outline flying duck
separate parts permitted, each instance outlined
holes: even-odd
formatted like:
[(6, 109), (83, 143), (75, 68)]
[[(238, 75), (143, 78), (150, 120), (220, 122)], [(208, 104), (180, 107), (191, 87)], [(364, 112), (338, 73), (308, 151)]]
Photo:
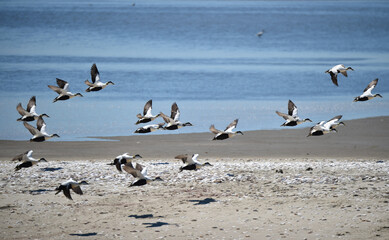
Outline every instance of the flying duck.
[(163, 125), (166, 123), (161, 123), (157, 124), (153, 124), (144, 126), (137, 129), (136, 129), (134, 133), (149, 133), (155, 131), (159, 129), (163, 129)]
[(72, 189), (76, 194), (83, 195), (83, 193), (80, 187), (80, 185), (87, 185), (89, 184), (85, 181), (77, 182), (72, 179), (69, 180), (61, 184), (59, 184), (61, 185), (54, 190), (57, 191), (55, 194), (56, 195), (62, 191), (64, 191), (63, 192), (67, 199), (73, 200), (70, 193), (70, 189)]
[(145, 104), (143, 112), (143, 117), (140, 113), (136, 116), (140, 119), (134, 124), (146, 123), (152, 121), (161, 115), (159, 114), (153, 116), (151, 112), (152, 108), (152, 101), (151, 99)]
[(186, 163), (187, 165), (183, 167), (180, 167), (180, 172), (184, 170), (197, 170), (204, 166), (214, 166), (207, 162), (206, 162), (202, 164), (201, 163), (197, 161), (197, 156), (198, 158), (199, 154), (194, 154), (193, 153), (192, 158), (188, 158), (188, 155), (186, 154), (182, 155), (179, 155), (174, 158), (179, 159), (185, 164)]
[(361, 101), (366, 101), (372, 99), (376, 97), (383, 97), (379, 94), (372, 94), (371, 92), (376, 86), (378, 82), (378, 78), (369, 83), (367, 87), (364, 89), (363, 94), (357, 97), (355, 97), (354, 102)]
[(304, 119), (300, 119), (298, 116), (298, 110), (296, 105), (290, 100), (289, 99), (288, 106), (288, 114), (285, 114), (278, 111), (276, 111), (277, 114), (282, 117), (287, 121), (280, 126), (295, 126), (308, 121), (309, 122), (313, 122), (308, 118)]
[(255, 35), (258, 37), (261, 37), (264, 33), (266, 31), (263, 30), (259, 32)]
[(311, 128), (309, 133), (307, 136), (307, 137), (312, 136), (320, 136), (329, 133), (333, 131), (337, 132), (336, 127), (343, 123), (344, 126), (344, 123), (339, 121), (342, 117), (342, 115), (338, 115), (327, 121), (322, 121), (317, 124)]
[(26, 122), (23, 122), (24, 126), (28, 129), (33, 136), (30, 140), (30, 141), (37, 142), (42, 142), (46, 140), (50, 139), (54, 137), (59, 137), (59, 135), (55, 134), (53, 134), (49, 135), (46, 131), (46, 125), (42, 117), (43, 116), (39, 116), (37, 122), (37, 129)]
[(41, 158), (38, 160), (32, 157), (33, 150), (29, 150), (23, 157), (23, 159), (27, 159), (22, 163), (20, 164), (15, 167), (15, 171), (17, 171), (23, 168), (27, 168), (37, 164), (39, 162), (48, 162), (44, 159), (46, 158)]
[(164, 120), (167, 124), (165, 127), (162, 128), (165, 130), (174, 130), (187, 126), (193, 126), (190, 122), (182, 123), (179, 120), (180, 115), (180, 111), (176, 103), (177, 102), (174, 102), (171, 107), (171, 116), (169, 117), (164, 114), (161, 111), (160, 115)]
[(136, 167), (134, 168), (132, 163), (126, 163), (123, 167), (124, 170), (130, 174), (134, 176), (132, 177), (138, 178), (138, 180), (136, 180), (129, 186), (131, 187), (136, 186), (140, 186), (144, 185), (153, 181), (161, 181), (163, 180), (159, 177), (157, 177), (153, 179), (148, 177), (147, 174), (147, 168), (137, 163), (136, 162)]
[(27, 109), (26, 110), (22, 107), (21, 103), (18, 104), (16, 108), (19, 113), (22, 117), (16, 120), (19, 121), (28, 121), (26, 122), (37, 120), (39, 116), (42, 116), (49, 117), (48, 115), (44, 113), (45, 114), (38, 115), (35, 110), (36, 108), (36, 97), (34, 96), (32, 96), (29, 101), (27, 105)]
[(97, 91), (99, 91), (103, 89), (107, 86), (109, 85), (113, 85), (115, 84), (111, 81), (104, 83), (100, 81), (100, 77), (99, 72), (95, 63), (94, 63), (91, 68), (91, 77), (92, 83), (91, 83), (87, 80), (85, 80), (85, 84), (89, 86), (86, 90), (86, 92)]
[(12, 161), (20, 161), (18, 162), (23, 161), (29, 159), (27, 158), (27, 154), (31, 151), (32, 153), (32, 150), (28, 150), (30, 151), (27, 151), (18, 155), (13, 158), (12, 157)]
[(215, 128), (213, 124), (211, 125), (209, 130), (216, 135), (215, 136), (213, 139), (214, 140), (222, 140), (233, 137), (239, 133), (242, 135), (244, 134), (240, 131), (235, 132), (231, 131), (237, 126), (238, 120), (239, 119), (236, 119), (228, 125), (224, 131), (219, 130)]
[(116, 165), (117, 170), (120, 172), (122, 172), (121, 164), (131, 163), (132, 159), (135, 159), (142, 158), (139, 154), (133, 155), (135, 156), (128, 155), (128, 153), (124, 153), (124, 154), (118, 156), (114, 159), (112, 163), (108, 164), (111, 165)]
[(331, 77), (332, 82), (337, 86), (338, 86), (338, 82), (337, 77), (338, 73), (340, 73), (347, 77), (347, 70), (351, 70), (354, 71), (354, 69), (350, 67), (348, 67), (346, 68), (343, 64), (339, 64), (326, 71), (325, 73), (329, 73)]
[(81, 93), (78, 93), (74, 94), (68, 91), (69, 83), (63, 80), (56, 78), (56, 81), (58, 86), (48, 85), (48, 87), (59, 94), (59, 95), (52, 101), (55, 102), (59, 100), (65, 100), (78, 96), (84, 97), (83, 96)]

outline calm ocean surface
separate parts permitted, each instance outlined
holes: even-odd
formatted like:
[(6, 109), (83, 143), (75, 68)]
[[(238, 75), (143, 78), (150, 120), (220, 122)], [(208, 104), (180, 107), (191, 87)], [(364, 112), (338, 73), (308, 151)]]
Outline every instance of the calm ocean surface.
[[(191, 121), (194, 126), (175, 131), (157, 132), (151, 134), (206, 132), (211, 124), (215, 124), (216, 128), (223, 129), (235, 118), (239, 118), (238, 130), (279, 129), (283, 121), (274, 111), (286, 112), (288, 99), (293, 100), (298, 107), (300, 117), (309, 118), (316, 122), (329, 119), (341, 113), (344, 120), (376, 116), (389, 115), (389, 1), (164, 1), (141, 0), (137, 1), (13, 1), (0, 1), (0, 139), (17, 140), (29, 140), (30, 134), (17, 119), (16, 105), (21, 102), (24, 108), (32, 95), (37, 96), (37, 112), (51, 115), (46, 120), (48, 133), (59, 133), (61, 141), (72, 140), (84, 140), (89, 136), (115, 136), (134, 135), (136, 114), (141, 112), (146, 101), (153, 98), (153, 113), (163, 112), (169, 113), (171, 104), (176, 101), (181, 111), (181, 122)], [(57, 94), (46, 86), (55, 84), (55, 77), (69, 81), (71, 92), (80, 92), (85, 96), (62, 102), (51, 103)], [(90, 78), (90, 68), (93, 63), (97, 63), (103, 83), (110, 80), (116, 84), (98, 92), (86, 93), (84, 81)], [(377, 98), (367, 102), (353, 103), (353, 97), (360, 95), (369, 82), (379, 77), (379, 83), (373, 92), (382, 94), (384, 98)], [(348, 78), (339, 75), (339, 87), (333, 85), (326, 70), (339, 63), (355, 68)], [(260, 39), (255, 34), (263, 29), (265, 33)], [(307, 127), (313, 124), (307, 123), (301, 127)]]

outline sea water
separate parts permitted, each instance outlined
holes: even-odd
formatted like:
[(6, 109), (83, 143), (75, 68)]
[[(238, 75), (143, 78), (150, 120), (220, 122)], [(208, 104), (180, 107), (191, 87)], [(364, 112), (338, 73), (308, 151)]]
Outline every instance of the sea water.
[[(37, 113), (46, 113), (47, 132), (60, 134), (62, 140), (84, 140), (88, 137), (133, 135), (136, 128), (136, 114), (142, 112), (145, 102), (153, 98), (153, 114), (163, 112), (169, 116), (171, 104), (176, 101), (180, 109), (182, 122), (191, 122), (194, 126), (172, 131), (159, 131), (151, 134), (206, 132), (211, 124), (222, 130), (234, 119), (239, 118), (238, 130), (281, 129), (282, 119), (274, 111), (286, 112), (289, 98), (298, 106), (300, 118), (311, 118), (314, 123), (305, 123), (300, 127), (308, 127), (319, 121), (327, 120), (337, 115), (343, 115), (343, 120), (389, 115), (389, 1), (155, 1), (146, 0), (132, 1), (0, 1), (0, 139), (15, 140), (28, 140), (31, 136), (27, 129), (15, 119), (20, 117), (15, 107), (20, 101), (25, 108), (31, 96), (37, 96)], [(56, 77), (68, 81), (72, 92), (81, 92), (85, 97), (78, 97), (62, 102), (51, 103), (57, 94), (46, 86), (55, 84)], [(90, 68), (93, 63), (97, 64), (102, 82), (111, 81), (115, 83), (101, 91), (87, 93), (84, 81), (90, 78)], [(367, 102), (352, 102), (353, 98), (361, 94), (370, 81), (379, 77), (378, 86), (372, 91), (383, 96)], [(335, 86), (325, 71), (338, 63), (350, 66), (356, 71), (349, 71), (347, 77), (338, 76), (339, 87)], [(265, 31), (261, 37), (257, 37), (256, 32)], [(163, 122), (161, 117), (152, 123)]]

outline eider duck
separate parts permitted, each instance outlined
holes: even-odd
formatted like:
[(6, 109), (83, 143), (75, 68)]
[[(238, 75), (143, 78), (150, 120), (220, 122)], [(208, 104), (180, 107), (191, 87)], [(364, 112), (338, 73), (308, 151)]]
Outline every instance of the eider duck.
[(190, 122), (182, 123), (179, 120), (180, 115), (180, 111), (176, 102), (174, 102), (171, 107), (171, 116), (169, 117), (164, 114), (161, 112), (160, 114), (166, 123), (167, 125), (162, 129), (166, 130), (174, 130), (187, 126), (193, 126)]
[(139, 113), (138, 115), (137, 113), (138, 120), (135, 124), (137, 125), (141, 123), (147, 123), (154, 120), (155, 119), (161, 115), (159, 114), (153, 116), (151, 112), (152, 110), (152, 101), (151, 99), (145, 104), (143, 112), (143, 116)]
[(184, 155), (179, 155), (174, 158), (179, 159), (185, 164), (186, 163), (187, 165), (183, 167), (180, 167), (180, 172), (184, 170), (197, 170), (204, 166), (214, 166), (207, 162), (206, 162), (202, 164), (201, 163), (197, 161), (197, 156), (198, 158), (199, 154), (194, 154), (193, 153), (192, 158), (188, 158), (188, 155), (186, 154)]
[(111, 165), (115, 165), (118, 171), (121, 172), (122, 172), (121, 164), (131, 163), (132, 159), (135, 159), (142, 158), (139, 154), (133, 155), (135, 156), (128, 155), (128, 153), (124, 153), (124, 154), (118, 156), (114, 159), (112, 163), (108, 164)]
[(338, 73), (340, 73), (347, 77), (347, 70), (351, 70), (354, 71), (354, 69), (350, 67), (348, 67), (346, 68), (343, 64), (339, 64), (326, 71), (325, 72), (325, 73), (329, 73), (331, 77), (332, 82), (337, 86), (338, 86), (338, 82), (337, 77)]
[(91, 72), (91, 77), (92, 83), (87, 80), (85, 80), (85, 84), (89, 86), (88, 87), (86, 90), (86, 92), (97, 91), (99, 91), (103, 89), (107, 86), (109, 85), (113, 85), (115, 84), (111, 81), (104, 83), (100, 81), (100, 77), (99, 72), (95, 63), (94, 63), (91, 68), (90, 74)]
[(59, 137), (59, 135), (57, 134), (53, 134), (49, 135), (46, 131), (46, 125), (42, 117), (43, 116), (39, 116), (37, 122), (37, 128), (36, 128), (25, 122), (23, 122), (24, 126), (28, 129), (33, 136), (30, 140), (30, 141), (37, 142), (41, 142), (45, 141), (54, 137)]
[(309, 133), (307, 136), (307, 137), (312, 136), (319, 136), (332, 132), (332, 131), (337, 132), (336, 127), (343, 123), (338, 121), (342, 118), (342, 115), (338, 115), (327, 121), (322, 121), (317, 124), (311, 128)]
[(215, 136), (213, 139), (214, 140), (222, 140), (236, 136), (238, 133), (242, 135), (244, 134), (240, 131), (235, 132), (231, 131), (237, 126), (238, 120), (239, 119), (236, 119), (228, 125), (224, 131), (219, 130), (215, 128), (213, 124), (212, 124), (209, 129), (213, 134), (214, 132)]
[(56, 78), (56, 81), (58, 86), (48, 85), (48, 87), (59, 94), (53, 101), (53, 103), (59, 100), (67, 100), (77, 96), (83, 97), (84, 96), (80, 93), (78, 93), (74, 94), (68, 91), (69, 85), (69, 83), (63, 80)]
[(22, 106), (21, 103), (18, 104), (16, 108), (18, 112), (22, 117), (16, 120), (19, 121), (28, 121), (26, 122), (37, 120), (39, 116), (42, 116), (49, 117), (46, 113), (39, 115), (36, 112), (36, 97), (34, 96), (32, 96), (29, 101), (27, 105), (27, 107), (25, 110)]
[(73, 200), (70, 193), (70, 189), (72, 189), (76, 194), (83, 195), (83, 193), (80, 187), (80, 185), (87, 185), (89, 184), (85, 181), (77, 182), (72, 179), (69, 180), (61, 184), (59, 184), (61, 185), (54, 190), (57, 191), (55, 194), (56, 195), (62, 191), (67, 199)]
[(288, 106), (288, 114), (285, 114), (278, 111), (276, 111), (277, 114), (282, 117), (287, 121), (280, 126), (295, 126), (308, 121), (309, 122), (313, 122), (308, 118), (304, 119), (300, 119), (298, 116), (298, 110), (295, 104), (290, 100), (289, 99)]
[(157, 124), (153, 124), (144, 126), (139, 128), (134, 131), (134, 133), (149, 133), (155, 131), (159, 129), (163, 129), (163, 125), (166, 123), (161, 123)]
[(159, 177), (157, 177), (153, 179), (147, 176), (147, 168), (137, 163), (136, 164), (135, 169), (132, 163), (127, 163), (123, 166), (123, 170), (124, 170), (133, 176), (134, 177), (139, 179), (137, 180), (135, 180), (130, 186), (130, 187), (137, 186), (141, 186), (149, 183), (153, 181), (161, 181), (163, 180)]
[(366, 88), (364, 89), (363, 94), (357, 97), (355, 97), (354, 102), (361, 101), (365, 101), (370, 100), (376, 97), (383, 97), (379, 94), (372, 94), (371, 92), (376, 86), (378, 82), (378, 78), (370, 82)]
[(15, 167), (15, 171), (17, 171), (23, 168), (27, 168), (37, 164), (39, 162), (46, 162), (48, 161), (44, 158), (41, 158), (38, 160), (32, 157), (33, 150), (31, 150), (26, 153), (24, 157), (26, 160), (22, 163), (18, 165)]

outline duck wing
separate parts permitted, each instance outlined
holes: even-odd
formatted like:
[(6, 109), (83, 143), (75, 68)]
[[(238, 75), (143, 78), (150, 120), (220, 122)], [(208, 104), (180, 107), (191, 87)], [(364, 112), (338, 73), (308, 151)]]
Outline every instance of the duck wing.
[(63, 89), (59, 87), (51, 85), (48, 85), (48, 87), (54, 91), (59, 94), (66, 94), (66, 91)]
[(67, 81), (59, 79), (60, 78), (56, 78), (56, 80), (58, 87), (59, 87), (65, 90), (66, 92), (67, 90), (69, 85)]
[(297, 117), (298, 113), (298, 109), (296, 105), (290, 100), (289, 99), (288, 106), (288, 114), (293, 117)]
[(276, 114), (280, 116), (286, 120), (294, 120), (294, 118), (292, 116), (282, 113), (278, 111), (276, 111)]
[(337, 86), (338, 86), (337, 74), (334, 74), (334, 73), (330, 71), (329, 74), (330, 72), (331, 79), (333, 83)]
[(95, 83), (100, 81), (99, 72), (95, 63), (94, 63), (91, 68), (91, 77), (92, 83), (96, 84)]
[(123, 166), (123, 170), (124, 170), (128, 173), (132, 175), (133, 177), (137, 178), (141, 178), (144, 176), (142, 175), (140, 170), (134, 168), (132, 164), (133, 163), (127, 163)]
[(175, 159), (179, 159), (182, 160), (183, 163), (186, 163), (188, 158), (188, 155), (186, 154), (182, 154), (175, 156)]
[(378, 78), (376, 79), (375, 79), (369, 83), (367, 87), (364, 89), (363, 94), (364, 95), (370, 95), (372, 90), (374, 89), (378, 82)]
[(29, 112), (24, 109), (21, 104), (22, 103), (19, 103), (16, 108), (20, 115), (22, 116), (29, 115)]
[(42, 116), (39, 116), (37, 122), (37, 129), (42, 132), (46, 131), (45, 130), (46, 125), (44, 121)]
[(32, 135), (35, 135), (40, 133), (40, 131), (26, 122), (23, 122), (24, 126), (29, 130)]
[(170, 124), (174, 124), (175, 122), (173, 119), (167, 116), (161, 112), (160, 115), (168, 125), (170, 122)]
[(71, 199), (69, 200), (73, 200), (71, 196), (70, 191), (71, 185), (70, 184), (68, 185), (64, 188), (63, 187), (63, 192), (66, 198)]
[(221, 132), (220, 130), (216, 129), (214, 125), (212, 124), (209, 129), (212, 133), (217, 134)]
[(95, 85), (91, 83), (87, 80), (84, 81), (84, 82), (86, 85), (90, 87), (94, 87)]
[(179, 121), (180, 113), (178, 106), (175, 101), (172, 105), (171, 110), (171, 120), (172, 118), (175, 122)]
[(145, 116), (151, 116), (152, 105), (152, 101), (151, 99), (145, 104), (143, 114)]
[(70, 184), (70, 185), (72, 189), (76, 194), (83, 195), (83, 193), (79, 185), (77, 184)]
[(230, 123), (226, 128), (224, 131), (227, 132), (232, 132), (232, 130), (236, 127), (238, 123), (238, 119), (236, 119)]
[(26, 110), (31, 113), (35, 113), (36, 101), (36, 97), (34, 96), (32, 96), (29, 101), (27, 105), (27, 109)]

